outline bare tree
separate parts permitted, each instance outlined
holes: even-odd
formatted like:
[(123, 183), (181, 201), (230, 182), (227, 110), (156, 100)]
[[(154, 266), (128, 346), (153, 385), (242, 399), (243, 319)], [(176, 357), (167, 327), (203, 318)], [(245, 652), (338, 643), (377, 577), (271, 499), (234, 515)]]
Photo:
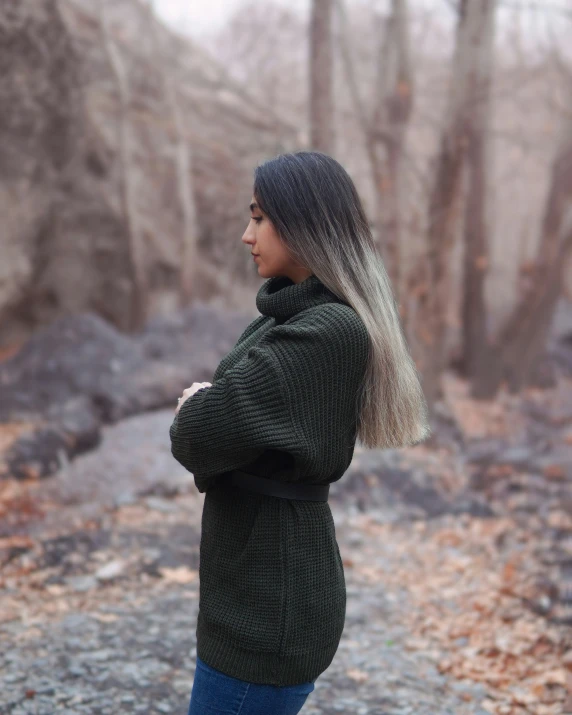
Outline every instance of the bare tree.
[(313, 0), (310, 24), (310, 90), (309, 94), (310, 120), (310, 144), (313, 149), (333, 154), (334, 150), (333, 93), (333, 55), (332, 18), (333, 0)]
[(401, 167), (405, 138), (411, 115), (413, 103), (413, 82), (410, 55), (409, 16), (407, 0), (393, 0), (389, 17), (378, 16), (378, 46), (375, 90), (373, 103), (369, 108), (360, 95), (352, 45), (344, 0), (336, 0), (340, 27), (339, 43), (348, 85), (363, 134), (377, 199), (376, 204), (375, 225), (380, 227), (381, 249), (388, 273), (395, 288), (399, 293), (400, 277), (399, 245), (401, 238), (401, 193), (400, 189)]
[(512, 314), (497, 337), (493, 364), (497, 369), (479, 377), (478, 395), (491, 396), (498, 388), (500, 381), (505, 380), (511, 392), (516, 392), (524, 386), (534, 382), (536, 366), (544, 351), (557, 300), (561, 294), (565, 267), (572, 252), (572, 118), (568, 118), (552, 167), (551, 180), (542, 226), (542, 232), (536, 260), (531, 266), (522, 266), (526, 273), (525, 289), (520, 297)]
[(469, 144), (468, 133), (475, 107), (475, 73), (484, 52), (484, 48), (490, 41), (488, 35), (492, 30), (491, 16), (494, 11), (495, 0), (462, 0), (460, 6), (448, 107), (442, 132), (434, 182), (430, 197), (426, 255), (422, 256), (409, 277), (409, 295), (420, 303), (415, 308), (415, 324), (409, 326), (410, 332), (415, 334), (415, 340), (410, 340), (416, 354), (416, 362), (423, 375), (424, 391), (431, 409), (442, 396), (440, 377), (446, 366), (447, 313), (451, 295), (451, 256), (459, 225), (458, 219), (462, 206), (463, 173)]
[(154, 0), (148, 0), (147, 6), (150, 32), (153, 43), (153, 52), (159, 64), (164, 87), (166, 104), (173, 123), (174, 137), (173, 149), (176, 169), (178, 198), (182, 216), (180, 291), (181, 306), (186, 305), (192, 300), (194, 277), (197, 265), (197, 239), (198, 231), (196, 207), (192, 183), (192, 162), (191, 151), (186, 135), (177, 84), (174, 80), (176, 68), (165, 44), (168, 35), (159, 32), (160, 28), (154, 12)]
[(495, 12), (494, 1), (484, 5), (480, 24), (475, 29), (476, 48), (473, 67), (467, 78), (467, 102), (473, 110), (465, 116), (465, 134), (467, 145), (467, 191), (464, 226), (464, 260), (462, 282), (462, 302), (461, 319), (462, 341), (462, 363), (469, 378), (488, 372), (490, 367), (490, 352), (488, 344), (484, 282), (489, 263), (488, 256), (487, 196), (488, 137), (490, 126), (490, 93), (494, 56)]
[(378, 202), (378, 206), (383, 210), (383, 216), (378, 215), (378, 225), (383, 227), (383, 247), (390, 276), (396, 288), (400, 285), (400, 273), (399, 246), (401, 238), (401, 193), (400, 189), (401, 169), (406, 132), (409, 124), (413, 105), (413, 79), (411, 67), (408, 11), (407, 0), (392, 0), (392, 13), (387, 23), (385, 43), (379, 55), (380, 60), (378, 68), (378, 100), (374, 109), (373, 134), (372, 141), (378, 140), (384, 144), (387, 156), (386, 169), (382, 176), (381, 191), (386, 200)]
[(132, 286), (130, 300), (131, 328), (136, 331), (144, 327), (147, 318), (149, 293), (144, 254), (143, 237), (138, 225), (132, 164), (132, 148), (134, 144), (130, 119), (130, 96), (127, 72), (120, 53), (114, 43), (107, 12), (107, 0), (98, 0), (99, 24), (103, 43), (116, 85), (119, 103), (119, 117), (118, 138), (121, 202), (127, 234)]

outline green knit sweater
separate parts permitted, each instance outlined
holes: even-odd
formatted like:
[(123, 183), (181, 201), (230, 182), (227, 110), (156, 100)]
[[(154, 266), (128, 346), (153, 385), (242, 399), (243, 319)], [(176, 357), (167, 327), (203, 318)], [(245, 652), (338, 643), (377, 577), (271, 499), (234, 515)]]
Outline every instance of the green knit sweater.
[(269, 278), (260, 288), (255, 301), (261, 314), (246, 329), (216, 369), (211, 386), (202, 388), (184, 401), (169, 430), (173, 457), (192, 473), (198, 490), (205, 493), (202, 517), (199, 568), (200, 596), (196, 635), (198, 657), (225, 674), (250, 682), (284, 686), (315, 680), (333, 661), (344, 627), (346, 603), (345, 578), (329, 503), (289, 499), (250, 492), (224, 482), (233, 469), (278, 480), (326, 485), (341, 478), (351, 463), (355, 446), (358, 408), (369, 347), (368, 331), (354, 309), (331, 292), (315, 275), (297, 284), (283, 276)]

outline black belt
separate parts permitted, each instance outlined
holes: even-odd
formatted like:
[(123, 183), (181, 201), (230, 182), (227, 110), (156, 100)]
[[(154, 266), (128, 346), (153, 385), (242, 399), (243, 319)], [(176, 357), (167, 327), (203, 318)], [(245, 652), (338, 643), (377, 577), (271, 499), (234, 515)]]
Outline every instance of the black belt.
[(320, 485), (308, 484), (304, 483), (284, 482), (254, 475), (238, 470), (234, 470), (229, 477), (230, 484), (255, 492), (273, 496), (291, 499), (309, 500), (318, 501), (327, 501), (329, 492), (330, 484)]

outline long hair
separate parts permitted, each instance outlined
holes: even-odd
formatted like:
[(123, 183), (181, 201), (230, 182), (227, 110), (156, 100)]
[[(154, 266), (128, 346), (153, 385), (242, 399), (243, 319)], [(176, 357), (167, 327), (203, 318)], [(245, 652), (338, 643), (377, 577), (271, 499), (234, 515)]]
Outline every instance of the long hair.
[(316, 151), (300, 151), (279, 155), (255, 167), (253, 194), (262, 211), (267, 215), (293, 259), (307, 268), (331, 291), (355, 310), (366, 326), (370, 339), (369, 359), (359, 400), (357, 432), (356, 439), (369, 448), (395, 448), (417, 444), (429, 436), (428, 412), (417, 369), (409, 351), (400, 320), (397, 304), (387, 272), (375, 244), (362, 204), (353, 181), (341, 164), (327, 154)]

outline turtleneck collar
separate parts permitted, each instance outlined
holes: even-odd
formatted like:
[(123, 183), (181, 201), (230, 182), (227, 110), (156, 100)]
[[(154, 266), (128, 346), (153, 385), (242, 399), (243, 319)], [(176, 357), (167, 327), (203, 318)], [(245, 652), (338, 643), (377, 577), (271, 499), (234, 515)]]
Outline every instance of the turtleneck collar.
[(257, 308), (261, 314), (274, 317), (279, 321), (288, 319), (304, 309), (325, 303), (336, 302), (343, 302), (320, 281), (318, 277), (313, 274), (297, 284), (288, 277), (284, 276), (275, 276), (265, 281), (257, 293), (256, 302)]

